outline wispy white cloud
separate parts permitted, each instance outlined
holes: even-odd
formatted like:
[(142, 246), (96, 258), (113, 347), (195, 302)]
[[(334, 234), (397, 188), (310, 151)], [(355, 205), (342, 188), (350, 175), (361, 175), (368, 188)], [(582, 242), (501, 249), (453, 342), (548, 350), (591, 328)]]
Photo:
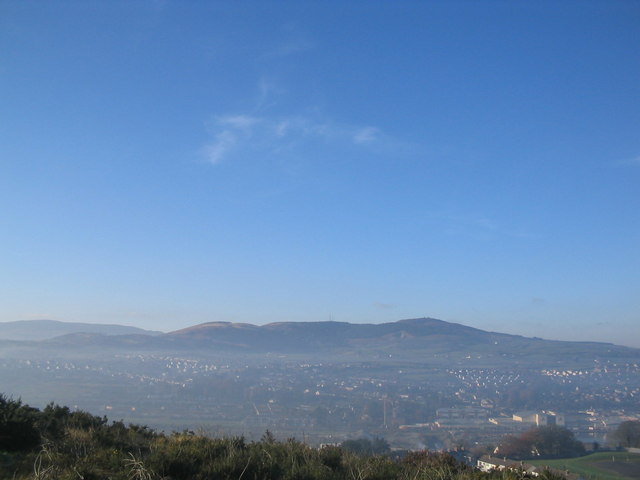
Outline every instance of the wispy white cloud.
[(257, 150), (267, 154), (277, 154), (297, 148), (303, 149), (320, 140), (326, 145), (349, 147), (354, 145), (358, 148), (372, 148), (379, 140), (383, 132), (378, 127), (348, 125), (308, 116), (294, 115), (277, 117), (262, 116), (240, 113), (216, 116), (212, 126), (212, 139), (203, 149), (204, 156), (209, 163), (218, 164), (237, 152)]
[(258, 96), (257, 100), (256, 111), (261, 111), (269, 108), (275, 105), (274, 97), (277, 98), (285, 93), (284, 89), (280, 87), (277, 83), (266, 77), (262, 77), (258, 83)]
[(235, 114), (216, 117), (213, 140), (203, 148), (203, 153), (208, 162), (212, 164), (219, 164), (242, 140), (246, 140), (251, 137), (254, 126), (261, 122), (260, 118), (254, 116), (242, 114)]
[(252, 116), (239, 114), (241, 115), (232, 115), (220, 117), (218, 119), (218, 124), (229, 127), (237, 129), (248, 129), (255, 125), (256, 123), (261, 122), (259, 118)]
[(375, 127), (365, 127), (356, 131), (353, 137), (354, 143), (359, 144), (369, 144), (375, 141), (380, 133), (379, 129)]
[(203, 150), (206, 160), (212, 164), (217, 164), (221, 162), (226, 154), (234, 147), (237, 142), (237, 136), (232, 130), (223, 130), (215, 135), (213, 142), (205, 146)]
[[(319, 109), (307, 107), (303, 112), (290, 112), (283, 114), (274, 114), (285, 94), (286, 90), (268, 77), (262, 77), (257, 83), (257, 96), (253, 109), (214, 116), (209, 126), (211, 139), (202, 149), (205, 159), (212, 164), (218, 164), (235, 156), (259, 153), (261, 157), (272, 155), (300, 154), (305, 151), (315, 151), (326, 148), (357, 149), (365, 149), (370, 152), (385, 155), (411, 152), (414, 147), (393, 138), (377, 126), (368, 124), (353, 124), (341, 122), (321, 114)], [(300, 42), (289, 45), (284, 51), (292, 52), (313, 46), (307, 42)]]

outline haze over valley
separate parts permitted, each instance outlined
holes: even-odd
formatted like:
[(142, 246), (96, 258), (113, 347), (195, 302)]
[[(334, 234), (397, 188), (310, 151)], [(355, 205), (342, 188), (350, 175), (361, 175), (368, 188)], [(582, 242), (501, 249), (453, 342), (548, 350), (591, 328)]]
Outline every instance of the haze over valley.
[[(362, 435), (382, 436), (395, 448), (419, 448), (424, 444), (433, 449), (496, 443), (506, 434), (530, 429), (531, 421), (513, 420), (520, 412), (554, 412), (581, 440), (605, 442), (607, 434), (625, 419), (640, 418), (640, 350), (598, 342), (561, 342), (489, 332), (426, 317), (382, 324), (353, 324), (334, 322), (277, 323), (264, 326), (218, 322), (203, 324), (164, 334), (116, 326), (37, 321), (0, 324), (0, 380), (3, 388), (33, 405), (43, 406), (52, 401), (114, 418), (171, 431), (185, 428), (220, 436), (241, 435), (258, 439), (267, 429), (280, 438), (303, 438), (312, 444), (339, 442)], [(23, 338), (27, 328), (32, 328), (34, 339)]]

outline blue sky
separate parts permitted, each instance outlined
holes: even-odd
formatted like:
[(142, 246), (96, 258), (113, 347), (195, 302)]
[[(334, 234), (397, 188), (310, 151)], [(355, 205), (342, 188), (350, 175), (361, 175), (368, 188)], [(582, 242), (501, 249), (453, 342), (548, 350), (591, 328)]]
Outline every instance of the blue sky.
[(211, 320), (254, 322), (330, 320), (373, 323), (428, 316), (485, 329), (547, 338), (610, 341), (640, 348), (640, 2), (625, 2), (32, 2), (4, 1), (0, 11), (0, 321), (47, 318), (71, 321), (122, 323), (168, 331)]

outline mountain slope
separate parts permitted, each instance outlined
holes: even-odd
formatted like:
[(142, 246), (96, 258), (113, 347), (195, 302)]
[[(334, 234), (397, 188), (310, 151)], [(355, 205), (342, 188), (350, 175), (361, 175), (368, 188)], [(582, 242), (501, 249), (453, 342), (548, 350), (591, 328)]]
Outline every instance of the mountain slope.
[(463, 325), (430, 318), (420, 318), (380, 324), (355, 324), (336, 322), (291, 322), (273, 323), (262, 326), (221, 322), (207, 323), (168, 333), (162, 337), (169, 339), (176, 345), (189, 345), (200, 348), (243, 350), (249, 352), (297, 353), (348, 351), (369, 352), (383, 352), (401, 355), (407, 353), (415, 354), (430, 353), (490, 354), (496, 356), (597, 356), (640, 356), (640, 350), (605, 343), (553, 341), (485, 331)]
[(0, 339), (7, 340), (32, 341), (37, 341), (46, 340), (64, 335), (79, 333), (85, 333), (105, 335), (129, 335), (133, 334), (154, 335), (158, 335), (162, 332), (145, 330), (135, 327), (111, 324), (95, 324), (57, 321), (53, 320), (26, 320), (22, 321), (4, 322), (0, 323)]
[[(640, 350), (605, 343), (556, 341), (486, 331), (458, 324), (430, 318), (420, 318), (380, 324), (356, 324), (340, 322), (280, 322), (260, 326), (244, 323), (210, 322), (163, 334), (114, 325), (72, 324), (46, 321), (22, 322), (0, 325), (5, 328), (5, 338), (0, 327), (0, 350), (45, 351), (49, 349), (86, 354), (94, 353), (151, 351), (164, 353), (177, 352), (198, 352), (202, 354), (241, 355), (259, 354), (282, 355), (294, 354), (309, 355), (319, 359), (341, 358), (362, 361), (391, 358), (415, 362), (455, 362), (472, 363), (480, 359), (491, 364), (516, 361), (521, 363), (534, 362), (552, 365), (570, 362), (588, 363), (597, 358), (630, 358), (640, 360)], [(30, 341), (16, 341), (22, 337)]]

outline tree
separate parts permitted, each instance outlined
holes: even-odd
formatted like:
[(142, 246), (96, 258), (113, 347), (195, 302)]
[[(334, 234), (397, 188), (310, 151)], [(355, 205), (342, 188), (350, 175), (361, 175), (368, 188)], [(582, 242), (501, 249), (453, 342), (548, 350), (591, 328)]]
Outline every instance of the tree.
[(38, 410), (27, 405), (23, 405), (21, 401), (12, 399), (0, 394), (0, 450), (9, 451), (25, 451), (33, 449), (40, 444), (40, 434), (36, 427)]
[(513, 435), (506, 435), (503, 439), (500, 445), (496, 448), (495, 453), (507, 457), (514, 459), (520, 459), (529, 458), (535, 455), (531, 442), (522, 435), (517, 436)]
[(572, 432), (565, 428), (553, 425), (550, 425), (531, 429), (518, 436), (507, 436), (498, 448), (497, 453), (511, 458), (518, 459), (537, 457), (553, 458), (578, 456), (584, 453), (584, 446), (580, 441), (576, 440)]
[(353, 440), (347, 440), (342, 443), (341, 446), (344, 450), (357, 454), (364, 455), (379, 455), (388, 453), (390, 450), (389, 444), (382, 438), (376, 437), (372, 440), (365, 438), (361, 438)]
[(533, 444), (539, 455), (545, 457), (567, 457), (576, 456), (584, 453), (584, 446), (581, 441), (576, 440), (573, 433), (567, 429), (556, 425), (550, 425), (537, 428), (533, 437)]
[(409, 471), (414, 470), (422, 471), (435, 470), (449, 472), (450, 474), (468, 471), (471, 468), (455, 459), (456, 458), (449, 454), (441, 452), (430, 452), (426, 450), (409, 452), (402, 460), (402, 464), (409, 467)]
[(371, 449), (373, 454), (376, 455), (382, 454), (386, 454), (390, 452), (390, 446), (388, 442), (384, 439), (379, 437), (374, 437), (371, 443)]
[(613, 434), (613, 438), (617, 445), (624, 447), (640, 447), (640, 421), (625, 421), (620, 424)]

